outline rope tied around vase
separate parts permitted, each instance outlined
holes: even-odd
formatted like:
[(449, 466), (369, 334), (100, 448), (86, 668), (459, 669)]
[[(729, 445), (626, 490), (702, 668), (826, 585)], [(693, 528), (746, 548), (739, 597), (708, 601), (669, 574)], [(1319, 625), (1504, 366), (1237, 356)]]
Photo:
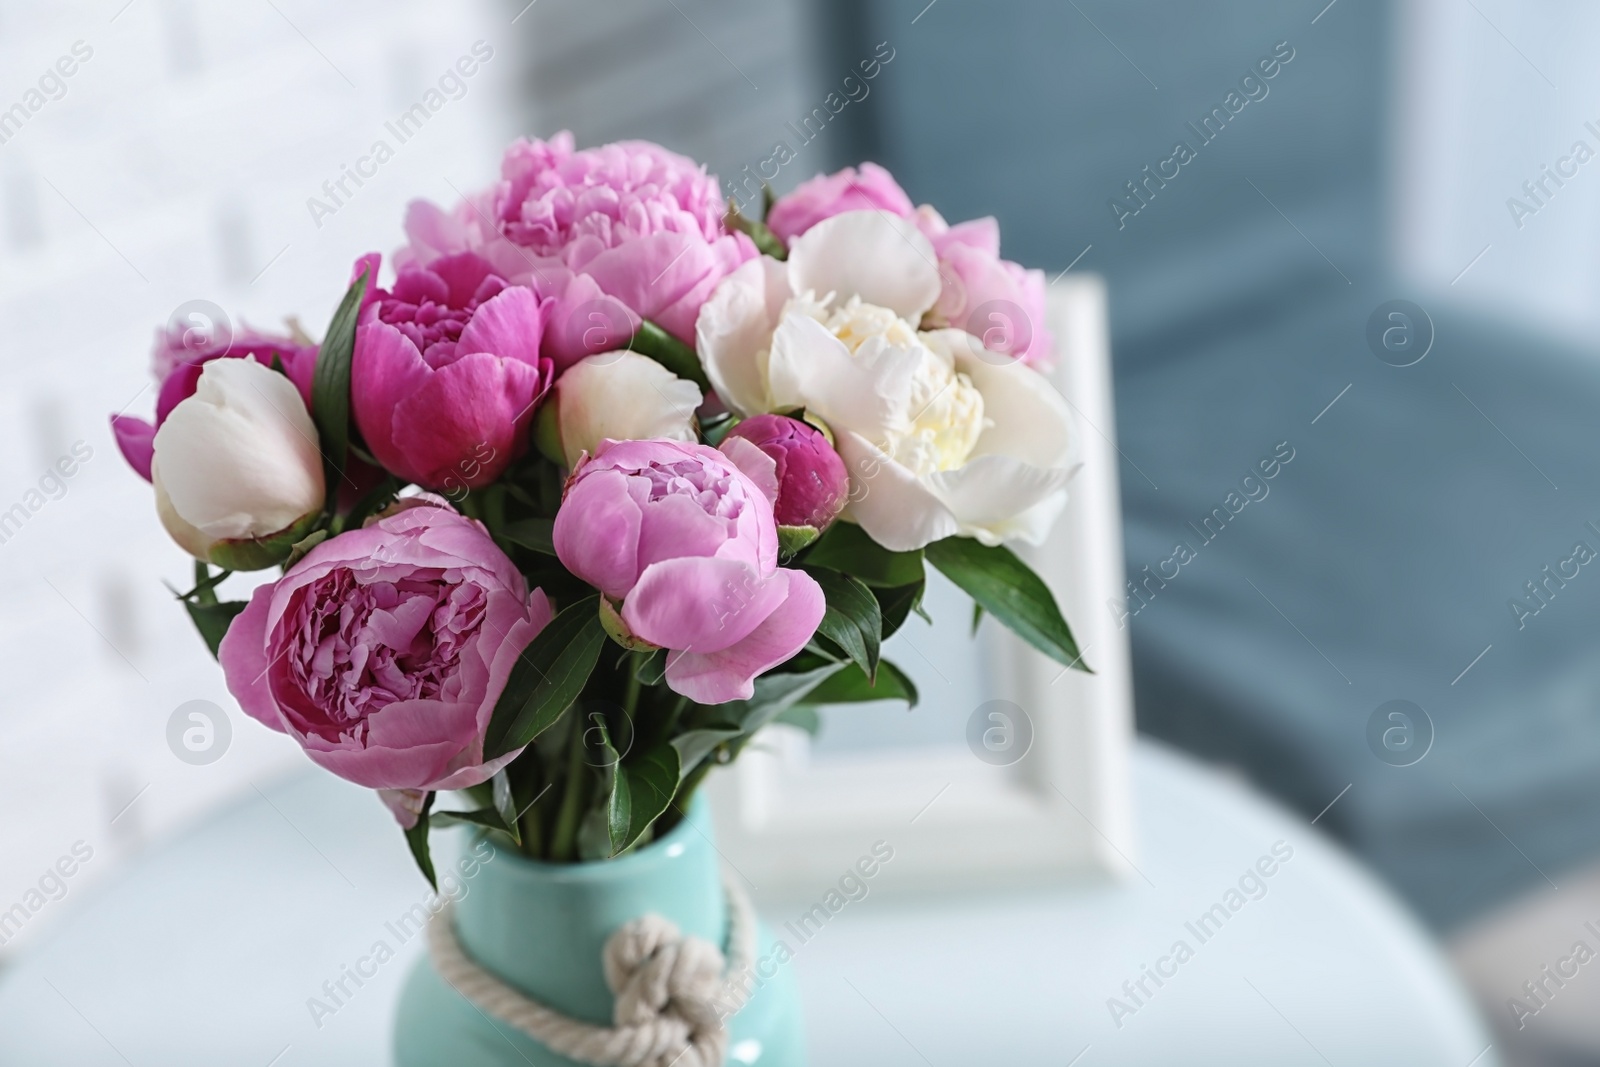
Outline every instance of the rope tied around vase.
[(751, 993), (748, 978), (756, 951), (756, 919), (750, 897), (730, 879), (724, 880), (729, 915), (728, 956), (707, 940), (683, 934), (675, 924), (654, 912), (630, 921), (611, 934), (602, 951), (603, 976), (614, 997), (613, 1024), (608, 1027), (577, 1020), (544, 1005), (478, 965), (463, 949), (453, 927), (453, 905), (440, 910), (427, 927), (431, 963), (446, 982), (473, 1004), (561, 1055), (595, 1067), (721, 1067), (729, 1044), (726, 1019), (741, 1009)]

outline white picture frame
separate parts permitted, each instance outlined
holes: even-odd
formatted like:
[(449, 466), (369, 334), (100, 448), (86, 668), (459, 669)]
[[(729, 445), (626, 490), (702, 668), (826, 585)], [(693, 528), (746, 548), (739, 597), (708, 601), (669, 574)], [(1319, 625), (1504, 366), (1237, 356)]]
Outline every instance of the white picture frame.
[(1051, 286), (1049, 314), (1059, 356), (1051, 379), (1074, 409), (1081, 467), (1072, 480), (1068, 507), (1045, 545), (1020, 551), (1056, 594), (1092, 674), (1065, 669), (1001, 629), (973, 647), (997, 658), (989, 666), (997, 697), (1024, 708), (1034, 734), (1026, 755), (1010, 766), (990, 766), (961, 743), (870, 750), (812, 759), (809, 737), (791, 726), (768, 727), (733, 764), (708, 777), (720, 849), (731, 867), (767, 899), (818, 893), (883, 841), (894, 852), (874, 886), (954, 889), (1126, 876), (1136, 864), (1128, 766), (1134, 722), (1128, 633), (1111, 605), (1123, 603), (1124, 567), (1105, 287), (1094, 274), (1068, 274)]

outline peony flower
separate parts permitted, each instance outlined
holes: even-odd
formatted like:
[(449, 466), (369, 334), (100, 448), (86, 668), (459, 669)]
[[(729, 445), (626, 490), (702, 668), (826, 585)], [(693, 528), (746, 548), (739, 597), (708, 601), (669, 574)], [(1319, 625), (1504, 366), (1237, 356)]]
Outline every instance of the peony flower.
[(767, 216), (765, 225), (787, 245), (822, 220), (850, 211), (880, 210), (899, 217), (913, 216), (912, 201), (885, 168), (867, 161), (858, 170), (848, 167), (831, 175), (819, 174), (797, 186), (792, 192), (775, 200)]
[(258, 588), (221, 643), (219, 656), (230, 690), (248, 715), (294, 738), (314, 762), (346, 779), (381, 791), (403, 825), (415, 823), (415, 791), (459, 789), (485, 781), (517, 755), (513, 752), (485, 762), (484, 735), (497, 700), (520, 653), (552, 616), (543, 592), (529, 594), (522, 576), (479, 524), (429, 498), (413, 498), (384, 517), (319, 544), (281, 578)]
[[(488, 484), (526, 450), (528, 427), (534, 407), (548, 390), (553, 372), (550, 361), (538, 355), (544, 320), (540, 299), (526, 287), (509, 285), (484, 259), (470, 252), (435, 259), (428, 267), (401, 271), (391, 291), (372, 291), (362, 311), (352, 360), (351, 401), (353, 416), (368, 447), (383, 466), (403, 478), (430, 488), (475, 488)], [(376, 275), (377, 257), (372, 255), (356, 266)]]
[(917, 325), (939, 298), (940, 282), (928, 240), (911, 221), (875, 212), (848, 212), (819, 223), (794, 242), (786, 264), (766, 258), (742, 266), (721, 285), (700, 316), (697, 348), (713, 386), (726, 405), (740, 415), (803, 409), (829, 426), (852, 479), (848, 516), (887, 549), (911, 550), (951, 535), (972, 536), (989, 545), (1016, 538), (1038, 544), (1064, 504), (1071, 457), (1068, 405), (1040, 374), (1015, 360), (999, 360), (961, 330), (918, 331)]
[[(632, 316), (631, 333), (642, 316), (689, 344), (698, 310), (724, 275), (757, 253), (744, 234), (727, 232), (722, 222), (726, 209), (716, 179), (689, 159), (648, 142), (630, 140), (575, 152), (572, 135), (565, 131), (548, 140), (519, 140), (508, 149), (502, 163), (502, 180), (494, 191), (447, 215), (435, 208), (413, 208), (408, 220), (409, 260), (425, 266), (446, 249), (476, 252), (489, 258), (511, 281), (527, 284), (552, 301), (545, 351), (561, 370), (583, 357), (623, 345), (621, 320)], [(482, 225), (480, 207), (492, 200), (494, 229)], [(594, 316), (597, 308), (609, 325), (595, 344)], [(605, 296), (621, 303), (621, 313), (600, 301)]]
[[(846, 504), (848, 493), (848, 472), (826, 435), (807, 423), (783, 415), (761, 414), (739, 422), (718, 446), (748, 473), (764, 465), (747, 454), (752, 450), (765, 460), (766, 474), (773, 486), (775, 520), (781, 526), (810, 528), (820, 533), (832, 523)], [(764, 479), (754, 477), (759, 485)]]
[(587, 357), (567, 369), (555, 384), (555, 403), (544, 408), (555, 421), (562, 457), (569, 468), (575, 468), (585, 454), (593, 454), (605, 439), (627, 440), (662, 439), (687, 442), (696, 441), (695, 413), (703, 398), (696, 384), (679, 378), (655, 360), (638, 353), (623, 351)]
[(701, 703), (712, 704), (751, 697), (754, 677), (796, 654), (813, 635), (826, 607), (820, 586), (805, 572), (777, 567), (778, 539), (771, 504), (760, 487), (717, 449), (691, 443), (654, 440), (608, 442), (574, 471), (554, 524), (555, 552), (570, 571), (600, 590), (631, 638), (673, 650), (666, 660), (665, 680), (671, 689)]
[(923, 328), (954, 327), (976, 337), (989, 351), (1045, 368), (1053, 361), (1053, 338), (1048, 328), (1044, 274), (1000, 258), (999, 227), (992, 216), (950, 226), (930, 205), (913, 208), (910, 199), (884, 168), (866, 162), (858, 172), (848, 167), (832, 175), (817, 175), (774, 203), (766, 223), (788, 245), (822, 221), (850, 211), (873, 210), (913, 221), (932, 245), (941, 285), (938, 299), (922, 320)]
[(175, 542), (196, 557), (235, 570), (257, 570), (283, 560), (293, 543), (305, 535), (325, 504), (325, 486), (316, 430), (299, 391), (286, 377), (250, 359), (215, 359), (199, 372), (193, 394), (175, 405), (153, 436), (151, 472), (160, 519)]
[(303, 344), (291, 338), (247, 332), (230, 339), (206, 339), (177, 327), (158, 332), (151, 360), (159, 384), (154, 423), (123, 414), (110, 417), (114, 436), (125, 459), (147, 482), (151, 477), (150, 468), (154, 434), (175, 407), (194, 393), (202, 368), (212, 360), (225, 357), (250, 359), (270, 368), (276, 361), (296, 386), (305, 405), (309, 408), (312, 378), (317, 354), (316, 346)]
[(1026, 269), (999, 256), (1000, 239), (998, 224), (991, 216), (950, 227), (934, 209), (925, 204), (917, 209), (916, 222), (933, 246), (938, 259), (942, 283), (939, 299), (922, 321), (926, 328), (953, 327), (977, 338), (986, 350), (1008, 356), (1033, 366), (1047, 367), (1053, 362), (1054, 342), (1047, 325), (1046, 286), (1043, 271)]

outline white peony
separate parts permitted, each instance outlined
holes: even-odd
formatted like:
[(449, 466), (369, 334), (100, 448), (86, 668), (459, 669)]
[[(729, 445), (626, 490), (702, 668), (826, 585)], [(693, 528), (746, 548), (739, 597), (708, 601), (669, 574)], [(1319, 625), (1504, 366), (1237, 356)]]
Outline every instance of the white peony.
[(175, 406), (154, 436), (151, 470), (159, 517), (171, 536), (192, 555), (238, 569), (264, 568), (287, 553), (289, 539), (324, 507), (325, 485), (317, 432), (296, 387), (286, 377), (248, 358), (219, 358), (204, 365), (193, 394)]
[(697, 321), (697, 346), (709, 379), (726, 405), (740, 415), (800, 408), (829, 425), (851, 477), (851, 501), (846, 514), (887, 549), (911, 550), (952, 535), (970, 536), (990, 545), (1013, 539), (1039, 544), (1064, 505), (1071, 468), (1070, 408), (1044, 377), (1020, 363), (1003, 361), (959, 329), (919, 332), (916, 325), (940, 295), (940, 279), (932, 247), (912, 223), (877, 211), (842, 213), (815, 226), (794, 242), (786, 263), (765, 257), (745, 263), (720, 284)]
[(585, 453), (593, 454), (603, 440), (665, 439), (688, 442), (697, 440), (693, 417), (703, 398), (696, 384), (679, 378), (652, 358), (626, 350), (591, 355), (570, 366), (555, 383), (555, 407), (562, 454), (570, 470)]

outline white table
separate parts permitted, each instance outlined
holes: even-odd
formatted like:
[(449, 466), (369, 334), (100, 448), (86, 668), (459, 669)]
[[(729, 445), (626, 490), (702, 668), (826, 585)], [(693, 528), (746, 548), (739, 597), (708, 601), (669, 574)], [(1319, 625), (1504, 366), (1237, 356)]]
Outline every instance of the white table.
[[(1462, 991), (1425, 935), (1368, 876), (1308, 826), (1227, 779), (1150, 744), (1140, 744), (1135, 766), (1143, 877), (1121, 884), (954, 899), (866, 898), (843, 911), (795, 957), (807, 1008), (812, 1062), (820, 1067), (891, 1064), (967, 1067), (998, 1065), (1210, 1064), (1489, 1067), (1499, 1061)], [(319, 772), (295, 777), (143, 857), (108, 890), (63, 901), (52, 934), (0, 979), (0, 1064), (290, 1067), (387, 1063), (389, 1014), (417, 939), (319, 1028), (305, 1002), (384, 933), (384, 924), (422, 897), (424, 887), (387, 815), (368, 793)], [(1187, 928), (1281, 840), (1294, 853), (1203, 942)], [(1146, 963), (1173, 972), (1159, 987), (1148, 977), (1136, 1011), (1115, 1023), (1107, 1001), (1141, 978)], [(1180, 938), (1194, 957), (1159, 963)]]

